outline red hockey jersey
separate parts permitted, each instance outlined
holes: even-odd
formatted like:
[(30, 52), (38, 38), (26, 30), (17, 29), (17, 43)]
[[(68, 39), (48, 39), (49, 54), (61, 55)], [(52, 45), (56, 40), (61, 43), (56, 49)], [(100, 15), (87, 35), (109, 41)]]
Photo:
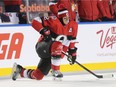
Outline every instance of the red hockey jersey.
[[(32, 26), (36, 31), (40, 32), (43, 28), (43, 25), (45, 28), (45, 26), (49, 27), (50, 31), (58, 36), (63, 35), (67, 37), (67, 39), (62, 42), (63, 46), (63, 51), (66, 52), (67, 52), (68, 49), (75, 48), (75, 44), (78, 31), (78, 24), (74, 21), (70, 21), (67, 25), (63, 26), (57, 17), (56, 17), (50, 16), (52, 17), (47, 18), (49, 17), (45, 18), (44, 17), (42, 21), (41, 18), (38, 17), (33, 20), (32, 22)], [(68, 39), (68, 36), (72, 37), (72, 39)], [(64, 55), (63, 53), (61, 57), (62, 57), (63, 59)], [(53, 37), (55, 36), (51, 36), (55, 39), (57, 39)]]
[(45, 20), (44, 23), (45, 26), (49, 26), (50, 30), (54, 33), (58, 35), (73, 36), (71, 37), (76, 38), (77, 34), (77, 23), (73, 21), (71, 21), (65, 26), (62, 25), (60, 21), (56, 18), (52, 17), (50, 17), (49, 20)]
[(22, 0), (4, 0), (4, 4), (7, 5), (21, 5), (22, 4)]
[(72, 38), (76, 38), (78, 31), (78, 24), (74, 21), (70, 21), (67, 25), (63, 26), (57, 17), (53, 16), (50, 16), (50, 17), (46, 19), (44, 18), (43, 17), (43, 22), (44, 23), (40, 22), (40, 18), (38, 18), (34, 19), (32, 23), (32, 27), (39, 32), (41, 31), (39, 30), (41, 30), (43, 26), (45, 26), (49, 27), (50, 30), (57, 35), (63, 35), (68, 36), (72, 36)]

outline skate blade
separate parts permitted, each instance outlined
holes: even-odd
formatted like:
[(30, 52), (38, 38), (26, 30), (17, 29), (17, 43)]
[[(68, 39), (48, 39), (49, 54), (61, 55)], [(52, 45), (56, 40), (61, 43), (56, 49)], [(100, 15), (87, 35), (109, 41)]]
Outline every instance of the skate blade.
[(62, 81), (62, 77), (53, 77), (53, 81)]

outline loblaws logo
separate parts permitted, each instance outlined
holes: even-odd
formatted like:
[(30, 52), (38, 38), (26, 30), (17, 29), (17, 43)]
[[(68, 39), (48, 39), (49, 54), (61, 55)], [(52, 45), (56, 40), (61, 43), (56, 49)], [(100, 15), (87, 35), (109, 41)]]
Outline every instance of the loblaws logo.
[(13, 33), (15, 34), (7, 33), (0, 33), (0, 60), (9, 59), (14, 59), (12, 58), (17, 59), (21, 58), (20, 57), (21, 50), (23, 42), (24, 36), (22, 33)]
[(105, 34), (104, 30), (101, 30), (96, 33), (96, 34), (100, 34), (101, 35), (100, 40), (100, 46), (101, 48), (108, 47), (106, 48), (110, 47), (112, 49), (114, 44), (116, 44), (116, 27), (112, 27), (108, 29), (106, 33)]

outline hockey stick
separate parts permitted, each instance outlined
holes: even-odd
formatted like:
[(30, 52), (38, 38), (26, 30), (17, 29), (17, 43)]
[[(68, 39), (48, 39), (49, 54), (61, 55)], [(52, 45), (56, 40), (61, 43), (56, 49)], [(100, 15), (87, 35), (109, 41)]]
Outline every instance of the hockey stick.
[[(84, 66), (80, 63), (76, 61), (74, 62), (77, 64), (85, 70), (87, 71), (93, 75), (98, 78), (110, 78), (115, 76), (112, 74), (104, 75), (100, 75), (96, 74)], [(70, 63), (71, 56), (63, 52), (62, 53), (68, 57), (69, 58), (67, 58)]]

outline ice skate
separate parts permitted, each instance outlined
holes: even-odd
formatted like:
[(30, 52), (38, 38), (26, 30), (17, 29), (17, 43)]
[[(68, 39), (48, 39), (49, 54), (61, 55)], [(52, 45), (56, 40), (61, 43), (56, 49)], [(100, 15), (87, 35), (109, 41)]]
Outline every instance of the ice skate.
[(20, 74), (20, 73), (22, 70), (24, 68), (16, 63), (14, 63), (12, 70), (12, 80), (16, 80)]
[(53, 80), (56, 80), (61, 81), (63, 77), (63, 74), (58, 70), (52, 70), (51, 73), (52, 71)]

